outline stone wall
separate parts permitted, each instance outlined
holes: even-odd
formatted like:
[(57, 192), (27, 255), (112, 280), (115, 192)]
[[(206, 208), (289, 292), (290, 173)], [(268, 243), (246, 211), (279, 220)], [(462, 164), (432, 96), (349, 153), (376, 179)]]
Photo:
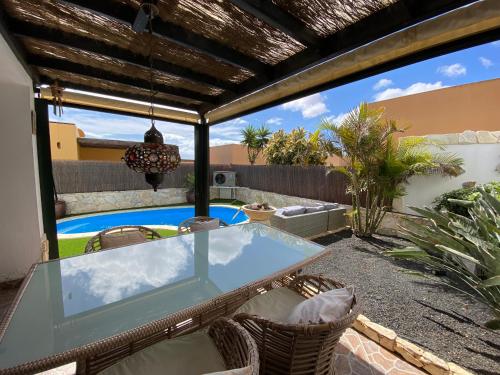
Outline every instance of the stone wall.
[(432, 149), (433, 152), (451, 154), (461, 158), (463, 162), (464, 173), (456, 177), (444, 177), (438, 174), (427, 176), (412, 176), (405, 187), (407, 195), (394, 200), (393, 209), (398, 212), (410, 214), (416, 213), (408, 207), (412, 206), (417, 207), (432, 206), (435, 198), (444, 193), (452, 190), (461, 188), (463, 183), (474, 181), (478, 184), (499, 180), (500, 164), (500, 131), (472, 131), (468, 130), (461, 133), (439, 134), (425, 136), (429, 140), (445, 147), (444, 151), (437, 149)]
[[(266, 202), (275, 207), (278, 208), (295, 205), (301, 205), (306, 206), (321, 203), (321, 201), (298, 197), (269, 192), (242, 187), (236, 189), (236, 199), (247, 203), (259, 202), (258, 203)], [(211, 199), (219, 198), (219, 193), (217, 188), (211, 188)]]
[(92, 212), (126, 209), (154, 206), (161, 206), (182, 203), (186, 202), (185, 189), (181, 188), (168, 188), (166, 189), (159, 189), (156, 193), (152, 190), (136, 190), (108, 192), (75, 193), (69, 194), (60, 194), (58, 197), (66, 202), (68, 215), (80, 214)]

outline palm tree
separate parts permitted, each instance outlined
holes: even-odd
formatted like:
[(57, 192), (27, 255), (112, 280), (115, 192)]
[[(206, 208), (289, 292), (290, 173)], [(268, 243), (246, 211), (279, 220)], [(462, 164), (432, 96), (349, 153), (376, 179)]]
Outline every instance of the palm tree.
[(245, 128), (241, 132), (243, 138), (241, 143), (245, 145), (247, 148), (248, 159), (251, 165), (254, 165), (255, 161), (259, 154), (264, 148), (268, 143), (271, 132), (269, 128), (263, 125), (259, 128), (255, 128), (253, 125), (249, 125)]
[(461, 165), (464, 161), (452, 155), (432, 153), (427, 146), (431, 145), (423, 138), (412, 138), (401, 141), (397, 147), (392, 134), (403, 131), (398, 129), (394, 121), (384, 119), (384, 108), (372, 109), (365, 103), (361, 103), (359, 107), (350, 112), (339, 125), (324, 119), (319, 128), (327, 133), (329, 152), (345, 159), (347, 166), (333, 168), (347, 175), (349, 182), (347, 191), (352, 197), (352, 221), (354, 234), (361, 236), (370, 236), (377, 230), (387, 211), (392, 206), (392, 199), (404, 195), (404, 185), (412, 175), (426, 175), (437, 172), (443, 175), (455, 176), (463, 172)]

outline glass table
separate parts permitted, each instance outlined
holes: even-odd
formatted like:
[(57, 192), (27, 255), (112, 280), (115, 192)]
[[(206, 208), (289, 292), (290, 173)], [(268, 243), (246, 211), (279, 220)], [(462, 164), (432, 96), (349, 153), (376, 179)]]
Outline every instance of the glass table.
[(216, 318), (232, 312), (261, 288), (270, 286), (272, 282), (284, 282), (306, 265), (327, 253), (324, 247), (262, 224), (250, 223), (163, 239), (44, 263), (36, 264), (26, 278), (15, 301), (0, 327), (0, 373), (20, 373), (40, 371), (78, 360), (79, 372), (94, 373), (108, 365), (113, 352), (132, 346), (137, 350), (154, 342), (198, 329), (208, 324)]

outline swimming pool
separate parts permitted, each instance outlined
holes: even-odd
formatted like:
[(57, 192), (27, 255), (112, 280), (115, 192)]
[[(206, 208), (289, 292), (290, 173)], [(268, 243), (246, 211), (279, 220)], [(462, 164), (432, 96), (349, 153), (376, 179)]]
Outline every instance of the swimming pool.
[[(96, 232), (116, 226), (129, 225), (160, 226), (173, 226), (177, 227), (181, 222), (195, 215), (194, 206), (187, 206), (185, 207), (173, 207), (154, 209), (142, 209), (130, 211), (98, 214), (72, 218), (62, 219), (57, 222), (57, 234), (74, 234), (81, 233)], [(233, 216), (237, 213), (237, 208), (226, 206), (210, 206), (209, 211), (209, 216), (219, 218), (228, 224), (236, 224), (247, 220), (249, 218), (241, 211), (233, 220)]]

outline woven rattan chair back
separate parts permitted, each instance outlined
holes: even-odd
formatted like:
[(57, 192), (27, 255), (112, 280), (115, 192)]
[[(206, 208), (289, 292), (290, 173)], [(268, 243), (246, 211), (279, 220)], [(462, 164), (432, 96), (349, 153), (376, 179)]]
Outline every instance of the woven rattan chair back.
[(107, 229), (100, 232), (91, 238), (87, 243), (85, 249), (85, 253), (89, 253), (99, 251), (101, 250), (101, 244), (100, 240), (102, 235), (111, 234), (117, 234), (129, 232), (134, 231), (140, 231), (144, 236), (147, 240), (151, 240), (160, 239), (161, 235), (153, 229), (142, 226), (118, 226), (111, 228)]
[[(351, 326), (360, 312), (359, 304), (354, 297), (350, 313), (336, 321), (322, 324), (283, 324), (271, 321), (264, 318), (244, 313), (237, 314), (234, 319), (244, 327), (255, 340), (259, 349), (260, 367), (261, 374), (301, 374), (330, 375), (335, 373), (333, 367), (334, 349), (345, 330)], [(325, 277), (308, 275), (301, 275), (287, 286), (308, 299), (324, 291), (345, 287), (341, 283)]]
[[(193, 223), (200, 222), (205, 222), (210, 221), (216, 219), (211, 217), (205, 216), (196, 216), (185, 220), (179, 224), (178, 229), (178, 233), (181, 234), (190, 233), (191, 231), (190, 227)], [(224, 227), (225, 227), (229, 225), (222, 220), (218, 218), (219, 222), (219, 226)]]

